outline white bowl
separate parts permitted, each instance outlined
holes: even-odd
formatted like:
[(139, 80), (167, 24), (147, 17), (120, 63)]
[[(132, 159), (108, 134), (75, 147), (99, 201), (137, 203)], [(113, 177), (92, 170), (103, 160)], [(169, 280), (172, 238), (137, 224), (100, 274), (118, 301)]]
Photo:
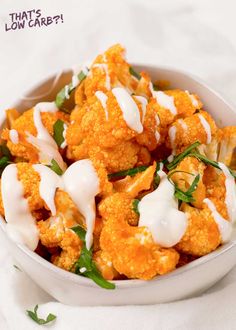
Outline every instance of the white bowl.
[[(185, 298), (201, 293), (214, 284), (227, 274), (236, 263), (236, 234), (234, 231), (231, 242), (220, 247), (215, 251), (188, 264), (166, 275), (157, 277), (149, 281), (134, 280), (114, 281), (116, 285), (116, 290), (108, 290), (102, 289), (88, 279), (63, 270), (55, 266), (42, 258), (24, 246), (15, 243), (6, 235), (4, 219), (0, 219), (0, 230), (4, 237), (13, 256), (24, 271), (44, 290), (60, 302), (71, 305), (116, 305), (139, 304), (150, 304), (168, 302)], [(231, 125), (236, 125), (236, 113), (230, 105), (221, 97), (209, 87), (191, 75), (175, 70), (161, 67), (141, 65), (134, 66), (138, 71), (144, 70), (150, 73), (153, 79), (163, 80), (167, 80), (171, 82), (171, 87), (186, 89), (199, 95), (204, 104), (204, 108), (213, 116), (219, 126)], [(41, 83), (31, 90), (27, 95), (31, 98), (17, 100), (13, 105), (22, 111), (32, 106), (39, 101), (49, 100), (53, 100), (57, 91), (59, 90), (61, 86), (70, 81), (71, 75), (70, 71), (63, 73), (53, 88), (50, 88), (55, 77), (53, 77)], [(46, 91), (50, 91), (49, 95), (42, 96)], [(4, 121), (2, 117), (2, 126)]]

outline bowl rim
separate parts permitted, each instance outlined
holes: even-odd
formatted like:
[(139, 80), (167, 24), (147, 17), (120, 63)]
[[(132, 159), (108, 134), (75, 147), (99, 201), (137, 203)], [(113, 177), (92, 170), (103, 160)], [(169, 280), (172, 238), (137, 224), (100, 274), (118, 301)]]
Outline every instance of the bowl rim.
[[(215, 259), (233, 248), (236, 244), (236, 239), (233, 239), (222, 245), (212, 252), (199, 258), (164, 275), (159, 275), (148, 281), (138, 279), (116, 280), (108, 281), (115, 284), (117, 289), (129, 289), (138, 287), (142, 287), (150, 285), (150, 283), (166, 281), (170, 278), (177, 277), (210, 261)], [(40, 264), (43, 267), (52, 272), (53, 275), (75, 283), (75, 284), (92, 288), (100, 289), (104, 290), (88, 278), (78, 275), (60, 268), (56, 266), (39, 255), (35, 252), (30, 250), (27, 246), (14, 241), (6, 234), (6, 223), (4, 218), (0, 215), (0, 228), (4, 234), (5, 238), (22, 252), (35, 262)], [(216, 91), (200, 78), (186, 71), (167, 66), (157, 65), (149, 63), (148, 64), (138, 63), (130, 63), (135, 68), (149, 70), (159, 70), (171, 72), (179, 74), (191, 80), (212, 92), (215, 96), (226, 104), (236, 115), (236, 111), (234, 108), (233, 103), (226, 101), (220, 93)], [(59, 72), (52, 74), (36, 83), (24, 93), (25, 96), (29, 95), (38, 88), (57, 76)], [(4, 111), (0, 115), (0, 127), (2, 126), (5, 120)], [(66, 69), (62, 71), (61, 77), (64, 74), (72, 73), (72, 69)], [(12, 103), (12, 108), (13, 106), (23, 100), (19, 97), (16, 101)]]

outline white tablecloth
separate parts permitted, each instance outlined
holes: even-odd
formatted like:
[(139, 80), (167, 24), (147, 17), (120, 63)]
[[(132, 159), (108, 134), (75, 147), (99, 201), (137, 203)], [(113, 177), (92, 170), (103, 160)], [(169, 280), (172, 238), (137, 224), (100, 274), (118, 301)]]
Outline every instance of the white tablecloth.
[[(13, 0), (0, 0), (0, 112), (29, 87), (44, 77), (65, 67), (70, 67), (91, 58), (113, 44), (119, 42), (128, 48), (128, 59), (133, 62), (154, 63), (176, 67), (193, 73), (204, 79), (231, 100), (236, 101), (236, 40), (235, 35), (236, 27), (235, 12), (236, 6), (234, 0), (200, 0), (196, 1), (180, 0), (152, 0), (107, 1), (101, 0), (66, 0), (36, 1), (22, 0), (17, 2)], [(56, 302), (35, 285), (26, 275), (13, 267), (14, 263), (0, 240), (0, 329), (21, 329), (25, 330), (39, 328), (25, 314), (25, 309), (32, 309), (36, 304), (40, 304), (40, 316), (51, 312), (59, 316), (51, 329), (120, 329), (164, 329), (236, 329), (236, 269), (230, 272), (223, 280), (202, 296), (187, 300), (163, 305), (118, 307), (69, 307)], [(4, 32), (4, 24), (9, 22), (9, 13), (40, 8), (45, 16), (63, 14), (64, 22), (44, 27)]]

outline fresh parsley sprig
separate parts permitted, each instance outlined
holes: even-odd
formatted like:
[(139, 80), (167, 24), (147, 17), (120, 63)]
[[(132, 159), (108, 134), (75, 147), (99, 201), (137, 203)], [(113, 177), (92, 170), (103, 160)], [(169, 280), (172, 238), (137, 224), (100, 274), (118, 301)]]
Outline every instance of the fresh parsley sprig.
[(33, 311), (28, 310), (26, 311), (28, 316), (34, 321), (38, 324), (40, 325), (44, 325), (49, 323), (55, 320), (57, 316), (53, 314), (50, 313), (47, 317), (46, 320), (38, 317), (37, 310), (38, 312), (38, 305), (35, 306)]
[[(61, 109), (65, 101), (72, 92), (76, 87), (72, 82), (71, 83), (62, 88), (57, 95), (56, 98), (55, 102), (57, 107), (60, 109)], [(77, 76), (79, 83), (80, 83), (85, 79), (87, 75), (85, 74), (83, 70), (81, 70)]]
[(64, 141), (65, 140), (63, 135), (64, 129), (64, 122), (61, 120), (59, 119), (54, 123), (53, 128), (53, 137), (59, 148), (60, 146), (61, 148), (61, 145)]
[(96, 266), (92, 258), (92, 254), (93, 252), (92, 247), (89, 251), (86, 247), (85, 240), (86, 231), (80, 226), (76, 226), (71, 228), (79, 237), (83, 242), (81, 253), (79, 258), (74, 265), (75, 273), (82, 276), (90, 278), (92, 280), (98, 285), (103, 288), (108, 289), (115, 289), (115, 284), (111, 283), (104, 279), (99, 271)]

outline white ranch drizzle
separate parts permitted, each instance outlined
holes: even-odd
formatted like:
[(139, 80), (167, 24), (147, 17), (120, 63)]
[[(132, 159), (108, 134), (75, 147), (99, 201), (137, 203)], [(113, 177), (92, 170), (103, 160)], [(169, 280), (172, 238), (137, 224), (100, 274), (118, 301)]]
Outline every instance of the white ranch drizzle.
[(34, 107), (35, 110), (36, 108), (36, 111), (43, 112), (49, 112), (54, 113), (58, 111), (59, 110), (55, 103), (56, 102), (41, 102), (37, 104)]
[(232, 224), (228, 221), (223, 218), (218, 212), (214, 204), (210, 199), (207, 198), (202, 201), (208, 206), (212, 213), (212, 215), (218, 227), (221, 237), (222, 243), (228, 242), (230, 239), (232, 231)]
[(160, 119), (158, 115), (156, 113), (155, 117), (156, 125), (159, 126), (160, 124)]
[(66, 138), (66, 134), (68, 126), (64, 123), (63, 126), (63, 130), (64, 128), (62, 135), (64, 139), (64, 140), (60, 146), (60, 148), (64, 149), (67, 145)]
[(169, 129), (168, 133), (170, 140), (170, 142), (172, 150), (172, 155), (175, 155), (176, 153), (176, 147), (175, 143), (176, 135), (176, 126), (171, 126)]
[(70, 87), (75, 88), (79, 85), (80, 81), (80, 78), (79, 80), (78, 75), (82, 70), (82, 73), (86, 76), (88, 76), (89, 72), (88, 68), (84, 65), (83, 67), (76, 68), (74, 71), (74, 73), (72, 77), (72, 86)]
[(147, 227), (150, 231), (153, 237), (154, 241), (164, 247), (169, 247), (173, 246), (179, 242), (183, 236), (186, 230), (187, 226), (187, 216), (182, 212), (178, 210), (178, 203), (174, 196), (174, 187), (169, 181), (166, 174), (161, 170), (159, 170), (158, 173), (161, 179), (160, 183), (157, 189), (143, 197), (138, 206), (139, 211), (140, 215), (139, 223), (139, 227), (143, 226)]
[(143, 131), (143, 126), (140, 119), (140, 114), (139, 109), (137, 105), (133, 99), (129, 94), (124, 88), (117, 87), (112, 89), (112, 92), (115, 97), (118, 104), (123, 114), (123, 117), (128, 127), (130, 128), (138, 133), (142, 133)]
[(205, 131), (207, 136), (207, 140), (206, 142), (208, 145), (211, 141), (211, 129), (209, 124), (206, 119), (205, 119), (203, 115), (199, 114), (198, 115), (198, 116)]
[(229, 170), (225, 164), (219, 162), (218, 164), (222, 171), (225, 176), (225, 184), (226, 192), (225, 201), (227, 208), (227, 210), (230, 221), (235, 222), (236, 220), (236, 188), (235, 181), (234, 177), (230, 174)]
[(15, 129), (11, 129), (9, 132), (9, 136), (12, 143), (14, 144), (18, 144), (19, 142), (19, 137), (18, 133)]
[(53, 171), (49, 168), (48, 167), (41, 164), (35, 164), (37, 165), (33, 165), (34, 170), (38, 173), (40, 177), (40, 181), (39, 190), (41, 198), (42, 198), (51, 212), (53, 217), (54, 216), (56, 215), (56, 208), (54, 198), (56, 190), (59, 187), (63, 189), (63, 184), (60, 177)]
[(104, 110), (105, 114), (106, 120), (108, 120), (108, 112), (106, 103), (108, 98), (106, 94), (101, 91), (96, 91), (95, 96), (97, 97), (101, 104)]
[(15, 241), (19, 243), (26, 244), (31, 250), (35, 250), (38, 244), (39, 236), (34, 217), (31, 214), (29, 208), (27, 199), (24, 198), (24, 194), (23, 187), (17, 176), (17, 168), (16, 164), (9, 164), (3, 172), (1, 180), (1, 188), (2, 198), (6, 222), (7, 222), (6, 229), (9, 236)]
[(159, 134), (158, 130), (156, 130), (155, 133), (156, 142), (158, 143), (160, 139), (160, 132)]
[(149, 86), (152, 96), (156, 99), (157, 103), (162, 107), (169, 110), (173, 115), (176, 115), (177, 113), (177, 109), (174, 102), (174, 97), (168, 95), (162, 91), (154, 91), (152, 82), (151, 84), (150, 82)]
[(199, 105), (199, 104), (196, 98), (193, 94), (190, 94), (188, 90), (185, 90), (185, 92), (189, 97), (191, 101), (193, 106), (197, 108)]
[(86, 233), (86, 248), (90, 249), (93, 239), (93, 233), (95, 221), (95, 197), (99, 192), (99, 179), (91, 161), (86, 159), (75, 162), (71, 165), (66, 171), (63, 175), (64, 188), (70, 196), (78, 208), (81, 213), (85, 218), (87, 230)]
[(66, 166), (58, 150), (57, 144), (56, 143), (45, 127), (42, 122), (41, 115), (39, 108), (34, 108), (33, 113), (33, 118), (35, 127), (37, 131), (37, 136), (35, 137), (32, 135), (28, 133), (27, 141), (36, 147), (39, 151), (39, 159), (42, 164), (45, 164), (50, 165), (52, 160), (55, 159), (55, 160), (61, 168), (65, 170)]
[(133, 97), (141, 103), (142, 115), (142, 125), (144, 122), (147, 108), (147, 105), (148, 103), (146, 98), (142, 96), (135, 96)]
[(68, 99), (70, 98), (69, 91), (69, 85), (66, 85), (64, 90), (65, 92), (65, 98)]
[(183, 119), (181, 119), (177, 120), (177, 121), (185, 132), (188, 130), (188, 126), (186, 124)]
[[(85, 159), (76, 162), (71, 165), (61, 177), (49, 168), (41, 164), (37, 164), (33, 165), (34, 170), (40, 175), (40, 181), (39, 192), (41, 197), (51, 212), (53, 217), (56, 215), (55, 199), (55, 193), (57, 188), (61, 188), (68, 193), (85, 219), (87, 228), (86, 237), (86, 246), (89, 250), (93, 241), (93, 233), (96, 213), (95, 208), (95, 196), (99, 193), (100, 189), (99, 179), (90, 159)], [(16, 240), (26, 244), (33, 250), (37, 247), (38, 241), (38, 233), (34, 218), (31, 214), (29, 209), (27, 200), (23, 196), (23, 188), (21, 183), (17, 177), (17, 168), (15, 163), (6, 167), (2, 174), (1, 187), (3, 203), (7, 225), (9, 228), (9, 233)]]

